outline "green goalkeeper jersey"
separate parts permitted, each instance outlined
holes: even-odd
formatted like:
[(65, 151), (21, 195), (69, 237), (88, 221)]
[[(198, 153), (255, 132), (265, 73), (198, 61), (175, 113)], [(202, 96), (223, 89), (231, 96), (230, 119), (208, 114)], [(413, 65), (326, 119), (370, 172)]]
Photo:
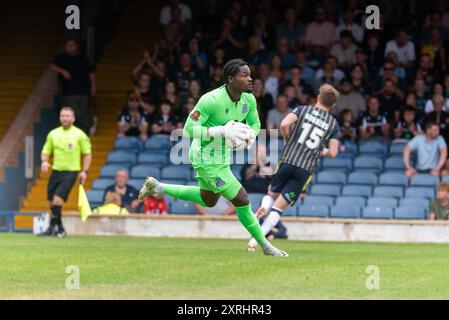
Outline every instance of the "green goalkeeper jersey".
[(218, 126), (223, 126), (228, 122), (232, 120), (240, 122), (245, 121), (254, 130), (257, 136), (260, 129), (260, 121), (258, 116), (256, 99), (252, 93), (243, 92), (238, 101), (232, 101), (228, 93), (225, 85), (222, 86), (203, 95), (198, 102), (188, 117), (184, 127), (184, 136), (193, 139), (189, 152), (189, 157), (190, 161), (193, 166), (206, 165), (229, 165), (231, 161), (230, 152), (230, 148), (226, 146), (222, 137), (207, 137), (207, 128)]

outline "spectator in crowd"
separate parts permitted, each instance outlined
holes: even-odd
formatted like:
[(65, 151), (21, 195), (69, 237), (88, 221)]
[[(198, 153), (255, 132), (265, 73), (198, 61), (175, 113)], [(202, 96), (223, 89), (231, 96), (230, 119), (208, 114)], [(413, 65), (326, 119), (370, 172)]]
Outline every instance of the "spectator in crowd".
[[(256, 10), (256, 11), (253, 17), (253, 21), (247, 25), (249, 33), (254, 34), (258, 36), (261, 42), (263, 48), (265, 48), (270, 51), (273, 51), (275, 46), (276, 40), (276, 31), (267, 20), (267, 14), (262, 10)], [(240, 29), (239, 33), (244, 33), (244, 31)]]
[(441, 97), (442, 102), (443, 100), (443, 105), (442, 110), (447, 112), (448, 110), (449, 112), (449, 100), (444, 98), (443, 94), (445, 93), (441, 84), (438, 83), (434, 85), (433, 95), (432, 99), (427, 100), (426, 104), (425, 105), (425, 113), (427, 114), (434, 111), (435, 110), (434, 105), (434, 100), (436, 97), (439, 101)]
[(437, 199), (431, 201), (429, 205), (429, 209), (428, 220), (449, 220), (449, 184), (445, 183), (439, 183), (437, 186)]
[(277, 33), (277, 38), (284, 38), (288, 39), (290, 47), (303, 46), (304, 42), (305, 31), (305, 27), (302, 23), (297, 20), (296, 11), (292, 8), (287, 8), (284, 13), (285, 20), (278, 25), (276, 35)]
[(203, 51), (201, 51), (200, 41), (197, 37), (193, 36), (188, 41), (188, 51), (190, 55), (192, 58), (191, 64), (192, 66), (197, 68), (200, 70), (206, 70), (208, 65), (208, 63), (207, 54)]
[(153, 81), (149, 73), (145, 71), (141, 71), (138, 76), (136, 86), (133, 88), (139, 100), (139, 104), (142, 109), (147, 112), (150, 113), (154, 112), (158, 103), (159, 92), (159, 88), (157, 88), (157, 84)]
[(216, 38), (217, 40), (212, 43), (212, 49), (220, 47), (226, 52), (228, 56), (233, 57), (237, 56), (245, 49), (246, 45), (244, 39), (245, 35), (242, 33), (237, 31), (235, 27), (235, 23), (230, 17), (226, 17), (223, 19), (221, 31)]
[[(433, 12), (437, 12), (441, 14), (440, 22), (441, 20), (441, 25), (446, 28), (449, 29), (449, 15), (447, 6), (447, 2), (444, 0), (435, 0), (434, 5)], [(424, 27), (427, 27), (431, 25), (432, 13), (430, 13), (425, 17)]]
[(350, 73), (350, 77), (352, 84), (353, 89), (354, 91), (359, 93), (364, 97), (368, 97), (371, 92), (370, 86), (368, 84), (367, 80), (365, 76), (365, 71), (361, 64), (355, 64), (351, 69)]
[(354, 117), (352, 111), (349, 109), (343, 109), (341, 113), (340, 112), (339, 122), (341, 130), (340, 135), (338, 139), (343, 143), (347, 143), (348, 142), (354, 145), (357, 141), (357, 130), (354, 124)]
[(181, 14), (181, 22), (185, 22), (190, 20), (192, 19), (192, 15), (190, 7), (188, 5), (180, 3), (179, 0), (170, 0), (170, 4), (166, 6), (163, 7), (160, 14), (160, 19), (159, 21), (161, 25), (166, 26), (172, 21), (172, 13), (174, 9), (174, 8), (178, 8), (180, 10)]
[(173, 130), (178, 127), (182, 127), (182, 124), (173, 113), (172, 103), (166, 100), (161, 103), (159, 110), (159, 114), (155, 118), (151, 126), (151, 130), (152, 134), (165, 134), (170, 135)]
[(406, 30), (400, 30), (397, 34), (396, 38), (394, 40), (390, 40), (387, 44), (385, 50), (385, 56), (390, 52), (395, 52), (398, 58), (401, 67), (408, 69), (413, 68), (416, 59), (415, 50), (415, 46), (413, 42), (408, 39), (408, 35)]
[[(403, 158), (407, 176), (412, 176), (417, 173), (429, 173), (433, 175), (438, 176), (447, 174), (447, 170), (443, 170), (447, 156), (447, 146), (445, 140), (440, 135), (440, 128), (438, 124), (434, 122), (429, 122), (426, 124), (425, 135), (418, 135), (411, 140), (404, 149)], [(417, 151), (417, 159), (415, 168), (410, 164), (410, 156), (412, 151)]]
[(172, 104), (174, 112), (180, 114), (181, 112), (180, 108), (181, 102), (177, 93), (177, 91), (176, 84), (172, 81), (167, 81), (165, 85), (164, 92), (162, 96), (162, 101), (167, 100)]
[(275, 54), (276, 54), (281, 58), (282, 66), (288, 69), (295, 63), (295, 59), (293, 54), (290, 49), (289, 43), (287, 38), (281, 37), (283, 38), (278, 38), (277, 43), (276, 50)]
[(304, 49), (301, 48), (295, 51), (295, 65), (296, 65), (302, 68), (302, 74), (301, 78), (309, 83), (309, 84), (313, 84), (315, 80), (315, 69), (310, 65), (310, 61), (308, 61), (308, 51)]
[(127, 106), (119, 113), (118, 120), (118, 137), (129, 136), (133, 136), (140, 137), (144, 142), (148, 137), (148, 125), (147, 116), (139, 104), (139, 96), (134, 92), (130, 92), (127, 97)]
[(359, 124), (360, 138), (363, 140), (376, 139), (380, 139), (384, 140), (388, 139), (389, 135), (389, 129), (390, 127), (385, 114), (380, 111), (380, 105), (378, 97), (373, 96), (368, 99), (368, 110), (361, 115)]
[(378, 73), (381, 66), (384, 60), (384, 50), (380, 42), (380, 35), (376, 32), (372, 32), (368, 34), (367, 39), (366, 46), (364, 47), (364, 51), (367, 57), (368, 72), (369, 80), (374, 81), (378, 77)]
[(266, 120), (268, 113), (273, 107), (273, 99), (271, 95), (267, 93), (264, 87), (263, 81), (259, 78), (253, 78), (253, 95), (255, 96), (257, 104), (257, 108), (262, 128), (265, 129), (266, 127)]
[(105, 194), (104, 199), (104, 203), (102, 206), (95, 208), (92, 210), (92, 214), (107, 215), (125, 215), (129, 213), (127, 209), (123, 207), (122, 206), (121, 200), (121, 196), (118, 192), (112, 191), (107, 191)]
[(217, 203), (212, 207), (204, 207), (196, 203), (193, 203), (199, 215), (207, 216), (208, 215), (222, 215), (227, 216), (236, 214), (235, 213), (235, 208), (230, 201), (223, 197), (220, 197)]
[(105, 189), (103, 197), (104, 202), (107, 203), (107, 193), (117, 193), (120, 197), (120, 201), (119, 206), (122, 206), (131, 212), (137, 212), (141, 202), (137, 197), (139, 192), (132, 186), (128, 184), (128, 179), (129, 179), (127, 170), (123, 170), (116, 171), (115, 184), (109, 186)]
[(421, 43), (427, 43), (431, 42), (432, 38), (432, 30), (436, 28), (439, 32), (441, 36), (443, 42), (449, 39), (449, 30), (445, 27), (442, 24), (442, 19), (441, 12), (433, 12), (430, 17), (430, 24), (426, 27), (422, 29), (421, 34), (421, 40), (420, 38)]
[(65, 41), (64, 49), (64, 53), (60, 54), (53, 58), (48, 69), (58, 74), (62, 85), (62, 96), (61, 101), (62, 105), (71, 107), (74, 111), (76, 120), (75, 125), (81, 129), (87, 134), (95, 132), (95, 120), (89, 114), (89, 110), (90, 98), (96, 98), (96, 80), (94, 70), (86, 57), (80, 54), (78, 44), (76, 40), (70, 38)]
[(272, 56), (271, 54), (270, 65), (270, 76), (274, 77), (274, 78), (278, 79), (279, 83), (283, 83), (285, 79), (286, 74), (285, 71), (284, 66), (283, 66), (281, 57), (277, 54), (273, 54)]
[(302, 76), (303, 68), (297, 65), (293, 65), (289, 71), (289, 80), (285, 81), (285, 86), (289, 86), (289, 85), (293, 86), (295, 90), (295, 94), (301, 104), (307, 104), (310, 96), (314, 94), (313, 89), (309, 82), (303, 79), (302, 80)]
[(354, 11), (350, 9), (346, 9), (344, 12), (343, 18), (343, 22), (336, 27), (336, 31), (335, 40), (338, 41), (340, 40), (341, 32), (345, 30), (351, 32), (352, 36), (355, 40), (358, 43), (362, 43), (364, 36), (364, 31), (362, 27), (356, 23), (354, 21)]
[(194, 79), (190, 81), (188, 89), (188, 96), (193, 97), (196, 101), (200, 98), (202, 94), (202, 90), (200, 81), (196, 79)]
[(434, 110), (426, 115), (424, 122), (429, 123), (435, 122), (440, 128), (440, 132), (445, 140), (448, 141), (449, 137), (449, 113), (443, 110), (444, 98), (440, 95), (435, 95), (433, 99), (433, 106)]
[(399, 121), (398, 121), (394, 130), (394, 138), (397, 139), (410, 140), (415, 137), (422, 134), (422, 129), (420, 124), (416, 117), (416, 111), (414, 107), (408, 106), (403, 110)]
[(247, 61), (249, 65), (258, 65), (262, 63), (268, 63), (269, 53), (266, 49), (263, 48), (260, 40), (258, 36), (256, 35), (251, 35), (248, 39), (248, 48), (247, 52), (245, 56), (245, 61)]
[(280, 129), (280, 124), (287, 114), (292, 110), (288, 105), (288, 101), (287, 97), (283, 94), (279, 94), (276, 100), (275, 108), (271, 110), (268, 114), (267, 121), (267, 129), (270, 130), (276, 129)]
[(328, 83), (338, 88), (341, 80), (345, 77), (345, 73), (341, 70), (337, 68), (338, 60), (333, 56), (327, 56), (324, 63), (324, 67), (316, 72), (315, 77), (315, 89), (317, 89), (324, 83)]
[(330, 50), (331, 55), (336, 57), (338, 61), (338, 68), (345, 70), (349, 70), (352, 65), (356, 63), (355, 52), (356, 54), (357, 47), (352, 40), (352, 35), (351, 31), (343, 30), (340, 34), (340, 40), (332, 46), (331, 51)]
[(378, 97), (382, 113), (386, 113), (391, 121), (396, 122), (399, 120), (400, 112), (402, 105), (402, 101), (397, 92), (399, 91), (394, 81), (390, 79), (386, 79)]
[(332, 111), (333, 114), (339, 114), (345, 109), (349, 109), (353, 115), (357, 120), (358, 116), (366, 110), (366, 105), (365, 101), (363, 97), (360, 93), (353, 90), (353, 86), (351, 81), (347, 77), (341, 81), (341, 93), (337, 102), (336, 107)]
[(415, 77), (423, 78), (426, 83), (429, 84), (433, 84), (436, 77), (436, 74), (433, 69), (432, 64), (431, 56), (428, 53), (424, 53), (420, 55), (418, 67), (415, 73)]
[(191, 112), (194, 108), (196, 103), (195, 99), (191, 97), (188, 97), (186, 102), (183, 107), (183, 109), (182, 124), (184, 124), (187, 119), (187, 118)]
[(164, 215), (168, 214), (168, 205), (166, 201), (162, 195), (157, 194), (153, 194), (145, 199), (144, 202), (144, 213), (148, 215)]
[(222, 66), (218, 65), (217, 65), (213, 67), (212, 77), (209, 77), (209, 81), (206, 87), (208, 90), (212, 90), (217, 88), (223, 85), (224, 84), (223, 77), (223, 70)]
[(335, 36), (335, 26), (333, 23), (326, 20), (326, 13), (324, 7), (317, 7), (315, 11), (315, 20), (307, 25), (306, 30), (305, 39), (305, 43), (314, 53), (318, 54), (322, 54), (328, 50), (332, 44), (334, 40)]
[(392, 80), (397, 88), (398, 94), (402, 95), (402, 90), (404, 90), (406, 86), (405, 76), (406, 76), (405, 70), (398, 68), (395, 61), (391, 59), (385, 60), (381, 69), (380, 68), (379, 74), (373, 83), (373, 92), (379, 92), (382, 88), (386, 80)]
[(242, 183), (245, 189), (250, 193), (258, 193), (267, 194), (268, 190), (268, 186), (270, 185), (272, 176), (274, 171), (267, 157), (267, 151), (265, 145), (262, 144), (258, 144), (255, 150), (254, 163), (246, 163), (242, 168), (240, 174), (242, 178)]
[(419, 112), (423, 114), (424, 114), (425, 109), (425, 105), (429, 97), (429, 93), (428, 89), (425, 84), (425, 81), (421, 78), (416, 78), (414, 82), (414, 92), (416, 96), (416, 107), (418, 111)]
[(270, 74), (270, 67), (266, 64), (260, 64), (258, 68), (257, 73), (258, 77), (264, 82), (264, 87), (267, 92), (272, 95), (273, 100), (275, 100), (278, 94), (279, 84), (279, 79), (275, 77)]

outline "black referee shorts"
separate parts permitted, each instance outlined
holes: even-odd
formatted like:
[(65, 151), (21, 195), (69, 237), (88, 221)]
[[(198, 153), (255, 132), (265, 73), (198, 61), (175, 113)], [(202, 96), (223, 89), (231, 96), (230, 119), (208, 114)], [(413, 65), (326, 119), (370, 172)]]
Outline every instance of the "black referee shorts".
[(61, 198), (66, 202), (72, 188), (76, 181), (78, 173), (77, 171), (59, 171), (53, 170), (49, 180), (47, 192), (48, 200), (52, 201), (55, 195)]
[(301, 192), (305, 190), (310, 181), (312, 177), (311, 173), (299, 167), (284, 163), (282, 163), (278, 168), (273, 177), (271, 183), (271, 191), (275, 193), (280, 193), (290, 204), (292, 207), (295, 204)]

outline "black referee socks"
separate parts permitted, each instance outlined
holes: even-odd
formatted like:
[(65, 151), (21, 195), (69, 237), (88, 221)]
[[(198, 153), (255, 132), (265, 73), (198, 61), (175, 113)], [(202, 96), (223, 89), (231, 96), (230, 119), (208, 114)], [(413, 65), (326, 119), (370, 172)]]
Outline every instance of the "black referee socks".
[(52, 215), (51, 222), (51, 226), (55, 226), (56, 225), (61, 226), (62, 222), (61, 218), (62, 206), (58, 206), (54, 205), (51, 207)]

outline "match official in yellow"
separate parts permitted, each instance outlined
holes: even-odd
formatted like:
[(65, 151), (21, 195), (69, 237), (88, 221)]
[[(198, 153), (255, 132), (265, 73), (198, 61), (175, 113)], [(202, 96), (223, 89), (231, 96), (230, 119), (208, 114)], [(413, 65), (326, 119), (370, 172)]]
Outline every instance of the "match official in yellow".
[[(74, 110), (69, 107), (63, 107), (60, 112), (60, 120), (61, 126), (52, 130), (47, 136), (46, 141), (41, 154), (41, 168), (42, 172), (48, 172), (52, 167), (52, 173), (49, 180), (47, 194), (51, 212), (50, 227), (41, 235), (50, 236), (56, 236), (61, 238), (67, 235), (63, 227), (61, 216), (62, 206), (66, 202), (72, 188), (76, 181), (78, 174), (81, 184), (85, 183), (92, 158), (91, 151), (91, 144), (88, 136), (80, 129), (73, 125), (75, 121), (75, 117)], [(50, 163), (50, 156), (53, 156), (53, 164)]]

